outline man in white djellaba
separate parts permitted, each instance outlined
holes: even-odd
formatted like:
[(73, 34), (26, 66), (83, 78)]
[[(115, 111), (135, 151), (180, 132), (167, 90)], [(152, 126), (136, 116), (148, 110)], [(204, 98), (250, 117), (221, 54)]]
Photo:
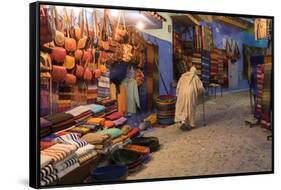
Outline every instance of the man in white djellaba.
[(194, 128), (196, 127), (195, 122), (196, 111), (197, 101), (199, 94), (203, 93), (204, 89), (203, 85), (200, 79), (197, 75), (197, 71), (195, 67), (190, 63), (188, 64), (192, 67), (190, 67), (190, 71), (188, 71), (182, 74), (178, 82), (176, 92), (177, 100), (176, 104), (175, 117), (175, 122), (179, 122), (181, 123), (181, 127), (180, 128), (184, 130), (185, 129), (189, 130)]

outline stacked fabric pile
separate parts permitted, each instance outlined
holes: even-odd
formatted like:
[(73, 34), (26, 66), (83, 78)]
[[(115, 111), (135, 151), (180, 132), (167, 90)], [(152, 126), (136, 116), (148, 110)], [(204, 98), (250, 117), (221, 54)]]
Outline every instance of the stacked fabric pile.
[(117, 101), (109, 98), (107, 99), (105, 99), (98, 102), (98, 104), (103, 105), (105, 108), (105, 115), (108, 115), (112, 113), (117, 112), (118, 107), (117, 106)]
[(52, 123), (45, 119), (41, 117), (40, 120), (40, 136), (43, 137), (49, 135), (51, 133), (51, 129), (50, 127)]
[(94, 133), (89, 133), (81, 137), (81, 140), (83, 140), (90, 144), (95, 146), (95, 150), (99, 153), (103, 154), (108, 152), (110, 150), (111, 144), (111, 139), (110, 135)]
[(98, 117), (104, 117), (105, 115), (105, 107), (101, 105), (95, 104), (90, 104), (85, 106), (88, 107), (91, 111), (93, 115), (93, 116)]
[(219, 58), (218, 49), (213, 49), (210, 54), (210, 81), (213, 83), (217, 83), (218, 77), (217, 78), (218, 74), (218, 60)]
[(121, 133), (123, 134), (121, 134), (123, 141), (123, 145), (126, 145), (131, 143), (132, 142), (131, 140), (131, 136), (129, 134), (132, 130), (132, 128), (128, 125), (124, 125), (121, 129)]
[(256, 107), (255, 105), (255, 116), (257, 119), (261, 119), (261, 109), (262, 105), (261, 107), (262, 99), (263, 88), (264, 72), (264, 64), (261, 64), (257, 66), (256, 72), (257, 88)]
[(218, 80), (220, 80), (219, 83), (222, 84), (223, 82), (223, 78), (224, 66), (224, 62), (223, 57), (224, 59), (223, 54), (224, 54), (223, 50), (218, 49)]
[(201, 74), (202, 73), (201, 77), (202, 81), (204, 87), (207, 87), (209, 85), (210, 77), (210, 53), (207, 51), (202, 51), (202, 70)]
[(127, 120), (127, 118), (123, 117), (123, 114), (119, 112), (115, 112), (111, 114), (106, 116), (106, 119), (110, 121), (114, 121), (113, 122), (115, 126), (119, 126), (119, 127), (125, 124), (126, 124)]
[(123, 138), (121, 137), (122, 133), (122, 131), (118, 128), (109, 128), (111, 129), (107, 129), (101, 130), (97, 132), (98, 134), (109, 135), (111, 138), (111, 149), (113, 149), (118, 148), (123, 146)]
[(212, 50), (213, 46), (213, 38), (212, 29), (211, 27), (203, 26), (202, 27), (202, 33), (201, 31), (202, 37), (202, 47), (203, 49), (208, 51)]
[(88, 84), (87, 93), (86, 91), (87, 95), (87, 104), (95, 103), (97, 99), (98, 89), (96, 83), (92, 83)]
[(202, 63), (201, 57), (201, 53), (199, 52), (194, 52), (192, 58), (192, 65), (196, 67), (197, 71), (197, 75), (200, 77), (201, 77)]
[(98, 101), (105, 99), (110, 97), (110, 74), (108, 69), (107, 72), (101, 74), (101, 75), (98, 80)]
[(170, 125), (174, 123), (175, 111), (176, 97), (171, 95), (162, 95), (158, 97), (157, 96), (156, 102), (157, 114), (157, 118), (158, 124), (163, 125)]
[(72, 115), (75, 121), (75, 123), (79, 123), (83, 122), (87, 119), (92, 116), (92, 112), (89, 107), (85, 106), (80, 106), (76, 107), (64, 113)]
[(265, 56), (264, 65), (264, 73), (263, 84), (263, 88), (261, 106), (262, 106), (261, 111), (261, 121), (262, 127), (269, 129), (271, 129), (271, 114), (272, 110), (271, 99), (271, 90), (272, 70), (271, 57), (269, 56)]
[[(42, 172), (41, 183), (43, 186), (55, 183), (57, 179), (60, 179), (67, 174), (75, 169), (79, 167), (79, 165), (75, 152), (77, 150), (77, 146), (76, 146), (72, 144), (55, 144), (41, 151), (41, 158), (40, 156), (41, 164), (41, 172)], [(48, 165), (50, 172), (47, 173), (42, 171), (42, 168), (46, 168)], [(53, 170), (51, 169), (49, 168), (53, 168)]]
[(58, 179), (56, 170), (53, 167), (51, 163), (52, 161), (51, 157), (41, 155), (41, 159), (40, 157), (41, 163), (40, 178), (40, 182), (41, 186), (51, 185), (52, 184), (56, 184), (56, 183)]
[(78, 162), (81, 164), (87, 161), (96, 157), (97, 155), (97, 151), (95, 150), (95, 146), (91, 144), (88, 144), (84, 146), (79, 148), (78, 149), (75, 153), (78, 158)]
[(55, 132), (66, 129), (66, 128), (70, 127), (75, 124), (75, 120), (77, 120), (70, 114), (65, 113), (61, 112), (63, 113), (56, 113), (45, 117), (44, 119), (45, 119), (51, 123), (51, 125), (50, 127), (52, 132)]
[(224, 83), (223, 84), (224, 87), (228, 87), (228, 59), (226, 53), (226, 51), (224, 50), (222, 50), (223, 67), (223, 75), (222, 75)]

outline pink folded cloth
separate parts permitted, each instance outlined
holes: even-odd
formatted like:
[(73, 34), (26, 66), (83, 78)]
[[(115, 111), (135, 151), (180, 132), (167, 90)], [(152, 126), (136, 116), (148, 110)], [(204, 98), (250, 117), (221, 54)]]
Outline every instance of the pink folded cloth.
[(127, 118), (123, 117), (122, 117), (118, 119), (113, 121), (115, 125), (116, 126), (125, 124), (127, 122)]
[(107, 116), (106, 115), (106, 119), (111, 120), (116, 120), (124, 116), (123, 115), (123, 114), (119, 112), (115, 112), (111, 114)]

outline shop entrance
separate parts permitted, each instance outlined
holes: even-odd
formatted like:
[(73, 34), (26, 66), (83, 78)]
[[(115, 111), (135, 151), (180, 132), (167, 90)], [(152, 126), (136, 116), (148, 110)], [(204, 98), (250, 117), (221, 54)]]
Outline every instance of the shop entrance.
[(159, 94), (159, 80), (158, 61), (158, 46), (153, 44), (148, 44), (147, 49), (147, 77), (146, 86), (147, 92), (146, 90), (147, 98), (147, 111), (153, 111), (153, 110), (155, 106), (153, 102), (157, 97)]

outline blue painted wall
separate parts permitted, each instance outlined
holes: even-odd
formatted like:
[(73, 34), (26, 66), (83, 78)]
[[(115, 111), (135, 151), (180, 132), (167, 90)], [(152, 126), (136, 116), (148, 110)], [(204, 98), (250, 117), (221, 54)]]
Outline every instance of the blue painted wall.
[(247, 44), (246, 45), (264, 48), (268, 47), (267, 46), (267, 40), (255, 40), (255, 39), (254, 35), (248, 32), (240, 30), (234, 27), (229, 26), (218, 22), (206, 23), (208, 22), (201, 22), (200, 25), (212, 27), (213, 33), (214, 47), (222, 49), (223, 47), (223, 38), (227, 38), (235, 40), (237, 42), (240, 53), (240, 59), (234, 64), (238, 64), (238, 89), (248, 88), (248, 82), (242, 78), (243, 60), (243, 44)]

